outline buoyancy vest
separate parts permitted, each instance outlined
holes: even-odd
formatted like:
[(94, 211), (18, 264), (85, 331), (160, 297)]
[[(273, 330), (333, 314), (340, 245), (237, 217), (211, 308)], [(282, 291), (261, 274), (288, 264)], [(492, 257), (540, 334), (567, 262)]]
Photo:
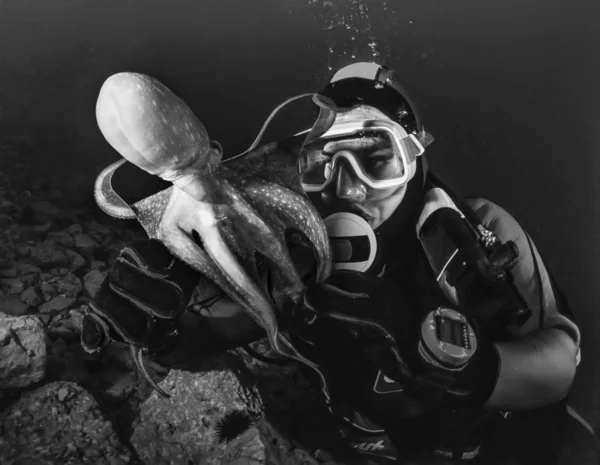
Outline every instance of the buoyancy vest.
[[(415, 336), (415, 323), (436, 306), (450, 306), (467, 315), (477, 329), (478, 337), (499, 340), (509, 337), (504, 329), (511, 325), (521, 325), (531, 312), (511, 281), (510, 269), (517, 257), (518, 251), (514, 242), (502, 243), (481, 221), (475, 212), (463, 203), (434, 177), (430, 175), (426, 183), (423, 205), (415, 229), (425, 270), (421, 270), (420, 279), (429, 281), (417, 291), (425, 295), (412, 300), (411, 318), (403, 318), (412, 328), (412, 335), (395, 331), (397, 327), (385, 316), (379, 320), (375, 310), (366, 317), (388, 328), (395, 338), (398, 346), (403, 346), (402, 338)], [(356, 318), (356, 323), (338, 322), (337, 328), (343, 328), (351, 333), (332, 334), (336, 326), (327, 321), (328, 315), (318, 315), (324, 323), (318, 336), (307, 345), (306, 334), (311, 334), (302, 329), (302, 339), (296, 341), (305, 354), (314, 358), (325, 369), (335, 371), (325, 378), (330, 380), (329, 388), (334, 404), (341, 397), (342, 404), (349, 403), (360, 412), (361, 421), (353, 420), (351, 411), (344, 406), (338, 419), (364, 431), (378, 434), (388, 430), (411, 428), (411, 400), (405, 395), (403, 383), (390, 377), (386, 367), (376, 365), (376, 361), (361, 356), (353, 357), (352, 352), (339, 345), (342, 341), (348, 346), (360, 347), (361, 341), (352, 342), (352, 338), (357, 336), (361, 318)], [(447, 421), (455, 412), (433, 413), (434, 421)], [(311, 319), (312, 329), (319, 333), (318, 325)]]

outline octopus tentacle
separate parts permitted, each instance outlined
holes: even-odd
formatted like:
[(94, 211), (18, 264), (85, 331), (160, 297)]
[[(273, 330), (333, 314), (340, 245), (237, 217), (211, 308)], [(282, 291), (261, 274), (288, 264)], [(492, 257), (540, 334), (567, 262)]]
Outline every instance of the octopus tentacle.
[(292, 228), (301, 232), (312, 244), (318, 258), (318, 280), (326, 279), (331, 267), (331, 255), (325, 227), (318, 214), (301, 190), (293, 154), (277, 155), (277, 145), (273, 144), (245, 153), (226, 165), (220, 165), (220, 154), (214, 151), (206, 130), (187, 105), (160, 82), (148, 76), (134, 73), (120, 73), (109, 78), (101, 89), (96, 108), (99, 127), (108, 141), (123, 157), (149, 173), (174, 183), (173, 187), (131, 206), (127, 205), (110, 186), (111, 177), (119, 162), (108, 167), (98, 179), (95, 190), (97, 203), (109, 214), (121, 218), (137, 217), (150, 237), (161, 240), (174, 255), (210, 279), (239, 304), (263, 327), (274, 350), (319, 370), (317, 366), (302, 356), (285, 336), (279, 333), (275, 302), (265, 294), (258, 283), (255, 256), (256, 251), (267, 259), (279, 277), (277, 282), (284, 294), (297, 303), (301, 300), (304, 287), (286, 248), (286, 230)]
[(325, 227), (316, 209), (305, 196), (296, 193), (282, 186), (260, 182), (245, 187), (245, 194), (252, 199), (260, 199), (260, 202), (252, 202), (257, 212), (265, 214), (269, 212), (279, 218), (286, 228), (293, 228), (301, 232), (309, 241), (314, 248), (316, 254), (319, 258), (317, 266), (317, 281), (323, 281), (328, 277), (331, 271), (331, 251)]
[[(163, 241), (169, 250), (193, 267), (208, 277), (251, 313), (252, 317), (264, 328), (273, 347), (280, 352), (277, 336), (277, 323), (274, 309), (264, 294), (246, 272), (228, 246), (217, 225), (213, 204), (195, 201), (181, 190), (177, 190), (171, 201), (180, 205), (184, 202), (188, 202), (190, 208), (167, 208), (163, 220), (163, 224), (173, 226), (162, 229), (158, 238)], [(197, 244), (192, 236), (194, 231), (198, 234), (201, 244)]]
[(116, 169), (123, 165), (127, 160), (122, 159), (105, 168), (96, 179), (94, 190), (94, 198), (99, 207), (106, 213), (113, 217), (120, 219), (133, 219), (137, 217), (131, 208), (111, 187), (112, 176)]

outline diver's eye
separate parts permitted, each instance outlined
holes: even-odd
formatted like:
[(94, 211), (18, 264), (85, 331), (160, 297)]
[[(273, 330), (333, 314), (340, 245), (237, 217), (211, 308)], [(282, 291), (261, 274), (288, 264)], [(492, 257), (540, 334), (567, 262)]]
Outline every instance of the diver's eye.
[(369, 164), (373, 166), (380, 165), (384, 165), (393, 161), (394, 157), (393, 153), (386, 151), (380, 151), (382, 152), (377, 152), (370, 154), (367, 160)]
[(391, 162), (388, 160), (382, 160), (372, 159), (368, 161), (371, 168), (379, 169), (384, 167), (388, 165)]

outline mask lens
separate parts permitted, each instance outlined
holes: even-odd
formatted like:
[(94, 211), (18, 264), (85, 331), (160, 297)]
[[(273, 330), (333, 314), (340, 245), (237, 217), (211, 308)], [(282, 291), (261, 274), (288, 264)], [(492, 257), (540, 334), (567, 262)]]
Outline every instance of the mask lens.
[(299, 170), (301, 177), (301, 182), (306, 185), (317, 186), (324, 185), (327, 181), (328, 170), (326, 168), (327, 164), (331, 162), (331, 157), (324, 153), (315, 143), (315, 141), (301, 151), (299, 159)]
[(397, 179), (404, 175), (404, 167), (399, 149), (396, 144), (394, 139), (391, 134), (385, 131), (369, 131), (367, 130), (337, 141), (333, 141), (325, 146), (325, 152), (331, 151), (337, 153), (344, 151), (353, 155), (364, 175), (374, 181)]
[(381, 130), (363, 130), (350, 135), (317, 139), (305, 145), (300, 153), (299, 167), (303, 184), (316, 186), (325, 184), (333, 171), (331, 163), (336, 165), (341, 158), (352, 158), (355, 163), (350, 163), (372, 182), (397, 179), (405, 175), (405, 168), (401, 154), (393, 136), (389, 132)]

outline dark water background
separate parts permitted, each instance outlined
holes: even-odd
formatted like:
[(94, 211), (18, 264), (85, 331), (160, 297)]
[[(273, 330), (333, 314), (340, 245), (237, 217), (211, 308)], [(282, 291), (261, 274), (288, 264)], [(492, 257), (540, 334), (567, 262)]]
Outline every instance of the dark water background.
[(249, 145), (272, 107), (291, 95), (318, 89), (333, 69), (357, 59), (376, 59), (396, 69), (420, 107), (428, 130), (438, 139), (428, 152), (432, 168), (461, 194), (486, 197), (508, 209), (529, 230), (568, 296), (579, 319), (583, 335), (583, 359), (570, 402), (594, 423), (598, 423), (597, 406), (600, 395), (600, 319), (597, 315), (600, 298), (597, 200), (600, 168), (596, 159), (597, 93), (598, 61), (593, 52), (600, 35), (594, 31), (594, 1), (584, 5), (568, 1), (416, 0), (364, 1), (280, 0), (0, 0), (0, 144), (18, 148), (18, 156), (0, 160), (5, 171), (34, 179), (42, 178), (89, 197), (96, 173), (116, 157), (96, 127), (94, 108), (98, 90), (107, 76), (124, 70), (151, 74), (164, 82), (190, 105), (214, 137), (222, 142), (228, 154), (238, 153)]

